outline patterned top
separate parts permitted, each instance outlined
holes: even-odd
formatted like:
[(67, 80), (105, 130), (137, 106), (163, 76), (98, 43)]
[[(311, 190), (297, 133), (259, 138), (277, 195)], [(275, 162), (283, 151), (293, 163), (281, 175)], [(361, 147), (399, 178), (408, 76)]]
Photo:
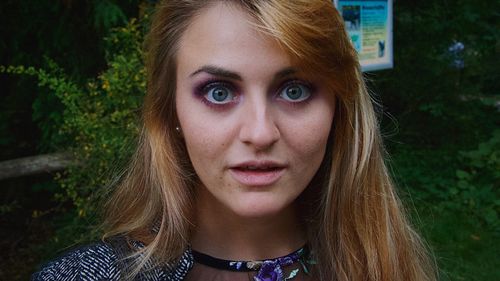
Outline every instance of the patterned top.
[[(120, 252), (124, 251), (124, 246), (114, 243), (100, 242), (74, 250), (51, 262), (44, 266), (40, 271), (33, 274), (32, 281), (68, 281), (72, 280), (91, 281), (98, 280), (117, 281), (125, 279), (131, 268), (130, 261), (118, 257), (123, 257)], [(178, 281), (183, 280), (187, 273), (192, 268), (194, 261), (190, 250), (184, 252), (176, 266), (153, 267), (146, 265), (147, 270), (137, 275), (133, 280), (162, 281)]]

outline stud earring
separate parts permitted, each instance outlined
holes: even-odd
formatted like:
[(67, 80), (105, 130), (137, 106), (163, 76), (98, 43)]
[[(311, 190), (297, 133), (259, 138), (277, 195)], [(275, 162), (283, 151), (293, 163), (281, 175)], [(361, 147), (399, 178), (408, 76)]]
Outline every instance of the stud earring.
[(181, 128), (178, 126), (176, 126), (175, 129), (177, 132), (177, 133), (181, 134)]

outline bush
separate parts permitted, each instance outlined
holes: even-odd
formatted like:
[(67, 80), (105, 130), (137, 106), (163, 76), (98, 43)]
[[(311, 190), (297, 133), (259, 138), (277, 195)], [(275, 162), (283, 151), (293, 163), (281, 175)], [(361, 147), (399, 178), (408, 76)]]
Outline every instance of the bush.
[(64, 192), (55, 196), (62, 201), (71, 200), (76, 207), (78, 215), (83, 218), (94, 218), (96, 214), (96, 205), (101, 190), (108, 185), (112, 174), (117, 174), (123, 168), (125, 161), (129, 158), (134, 140), (138, 134), (139, 109), (145, 92), (145, 72), (141, 48), (143, 37), (142, 25), (135, 20), (131, 20), (127, 26), (113, 30), (111, 34), (105, 39), (108, 45), (108, 50), (106, 54), (108, 69), (96, 78), (89, 81), (84, 85), (79, 85), (71, 80), (53, 61), (48, 70), (22, 66), (0, 67), (0, 72), (29, 75), (37, 77), (39, 86), (49, 88), (64, 106), (62, 117), (62, 125), (56, 133), (62, 136), (65, 141), (65, 146), (59, 149), (71, 151), (76, 164), (56, 176)]

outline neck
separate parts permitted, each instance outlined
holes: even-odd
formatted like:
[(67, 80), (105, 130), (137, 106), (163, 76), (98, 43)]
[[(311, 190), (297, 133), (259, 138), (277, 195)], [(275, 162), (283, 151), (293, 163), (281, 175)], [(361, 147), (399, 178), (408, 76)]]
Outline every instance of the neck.
[[(263, 217), (254, 218), (242, 217), (221, 205), (213, 206), (213, 204), (206, 204), (207, 200), (198, 200), (197, 204), (196, 217), (197, 224), (192, 235), (191, 241), (192, 249), (218, 258), (230, 260), (262, 260), (269, 259), (286, 255), (304, 246), (306, 240), (303, 228), (300, 223), (298, 216), (295, 210), (292, 206), (278, 213)], [(203, 197), (203, 195), (197, 197)]]

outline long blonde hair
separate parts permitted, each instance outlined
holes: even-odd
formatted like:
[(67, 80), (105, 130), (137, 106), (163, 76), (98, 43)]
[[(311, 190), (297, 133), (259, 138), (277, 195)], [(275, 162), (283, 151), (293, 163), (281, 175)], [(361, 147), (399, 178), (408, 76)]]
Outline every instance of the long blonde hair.
[(343, 21), (330, 0), (167, 0), (158, 5), (147, 42), (148, 89), (144, 104), (143, 127), (138, 148), (127, 173), (106, 205), (106, 237), (120, 234), (141, 241), (146, 245), (141, 251), (142, 264), (149, 260), (160, 262), (174, 262), (188, 247), (193, 218), (194, 182), (198, 181), (187, 154), (185, 146), (175, 129), (178, 124), (175, 107), (176, 55), (180, 38), (195, 15), (215, 2), (221, 1), (239, 6), (256, 20), (258, 29), (276, 39), (290, 55), (294, 62), (310, 73), (326, 80), (330, 91), (336, 98), (336, 110), (326, 154), (323, 163), (307, 189), (299, 198), (308, 234), (308, 242), (318, 263), (314, 273), (319, 280), (361, 281), (368, 280), (436, 280), (435, 269), (419, 237), (412, 228), (405, 216), (384, 162), (384, 152), (371, 98), (364, 83), (357, 56), (344, 29)]

